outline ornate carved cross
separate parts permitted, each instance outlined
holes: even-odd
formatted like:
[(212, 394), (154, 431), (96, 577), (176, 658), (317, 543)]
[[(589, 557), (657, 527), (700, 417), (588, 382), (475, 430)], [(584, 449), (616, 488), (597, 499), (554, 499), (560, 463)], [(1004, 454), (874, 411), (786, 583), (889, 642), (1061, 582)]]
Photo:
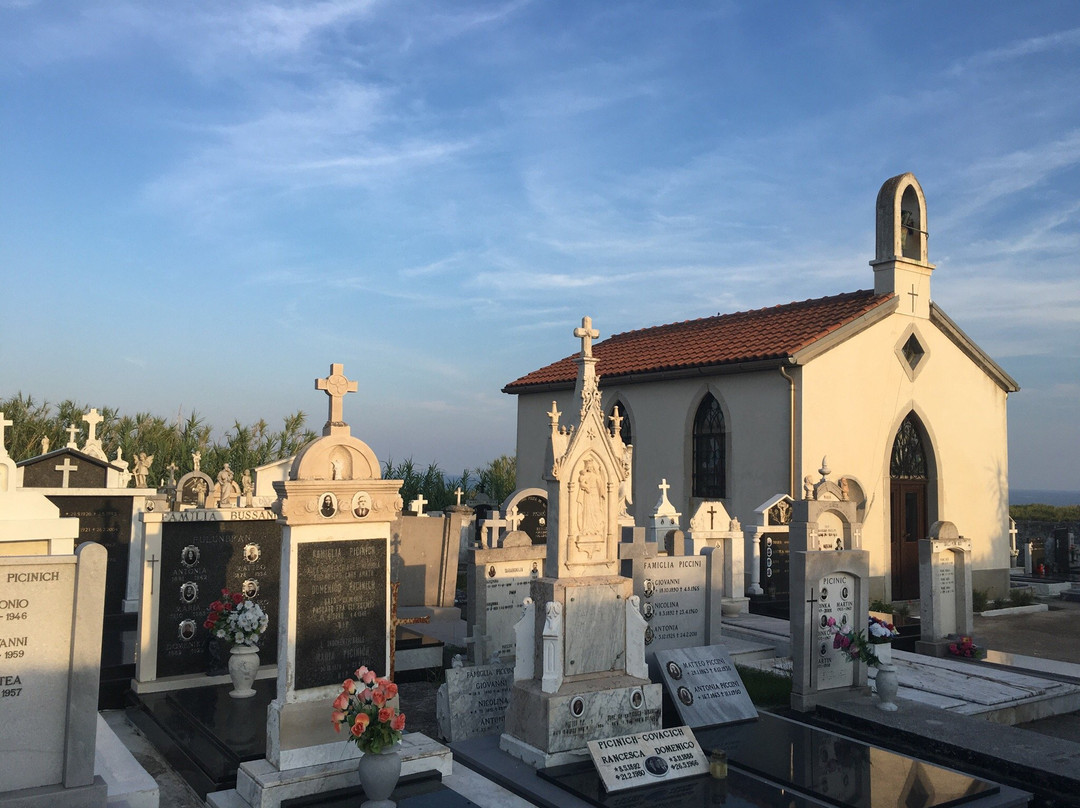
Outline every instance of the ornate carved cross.
[(344, 425), (343, 416), (343, 397), (350, 392), (357, 392), (359, 383), (347, 379), (343, 373), (343, 363), (332, 363), (329, 376), (323, 379), (317, 379), (315, 383), (316, 389), (325, 391), (330, 398), (329, 408), (328, 425), (333, 426), (339, 426)]
[(516, 506), (513, 506), (508, 512), (506, 518), (506, 523), (511, 531), (517, 531), (521, 522), (523, 521), (524, 517), (520, 512)]
[(96, 441), (96, 427), (105, 419), (100, 414), (96, 408), (92, 408), (89, 412), (84, 415), (82, 420), (88, 424), (88, 437), (87, 442), (92, 443)]
[(582, 317), (582, 327), (574, 329), (574, 336), (582, 339), (582, 356), (587, 357), (592, 357), (592, 339), (599, 338), (599, 331), (592, 328), (592, 322), (589, 316)]

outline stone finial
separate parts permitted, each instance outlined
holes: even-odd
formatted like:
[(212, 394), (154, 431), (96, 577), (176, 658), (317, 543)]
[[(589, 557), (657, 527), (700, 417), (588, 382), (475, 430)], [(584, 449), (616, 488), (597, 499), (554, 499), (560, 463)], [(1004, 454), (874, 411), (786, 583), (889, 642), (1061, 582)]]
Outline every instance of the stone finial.
[(547, 414), (550, 420), (550, 425), (553, 429), (558, 427), (559, 418), (562, 413), (558, 410), (557, 401), (552, 401), (552, 409)]
[(609, 419), (612, 425), (612, 436), (617, 437), (621, 434), (621, 424), (624, 419), (619, 410), (619, 407), (616, 405), (613, 410), (613, 412)]
[(831, 470), (828, 466), (827, 460), (827, 456), (823, 456), (822, 464), (818, 471), (822, 476), (820, 481), (825, 481), (828, 476), (831, 472)]

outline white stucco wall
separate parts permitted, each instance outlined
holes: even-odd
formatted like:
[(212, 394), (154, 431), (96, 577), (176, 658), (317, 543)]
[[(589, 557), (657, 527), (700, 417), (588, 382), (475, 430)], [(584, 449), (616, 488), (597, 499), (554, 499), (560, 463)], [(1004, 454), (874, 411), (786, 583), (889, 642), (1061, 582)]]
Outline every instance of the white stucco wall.
[[(825, 454), (835, 477), (853, 476), (864, 489), (868, 505), (864, 514), (863, 547), (871, 552), (871, 576), (887, 576), (890, 554), (890, 458), (895, 435), (906, 415), (914, 409), (927, 433), (929, 462), (928, 525), (941, 518), (955, 523), (962, 536), (972, 539), (974, 570), (1005, 569), (1009, 566), (1006, 392), (928, 319), (914, 318), (898, 312), (807, 363), (797, 387), (800, 411), (805, 414), (796, 438), (799, 475), (815, 474)], [(913, 323), (920, 343), (928, 350), (913, 381), (894, 351), (906, 338)]]

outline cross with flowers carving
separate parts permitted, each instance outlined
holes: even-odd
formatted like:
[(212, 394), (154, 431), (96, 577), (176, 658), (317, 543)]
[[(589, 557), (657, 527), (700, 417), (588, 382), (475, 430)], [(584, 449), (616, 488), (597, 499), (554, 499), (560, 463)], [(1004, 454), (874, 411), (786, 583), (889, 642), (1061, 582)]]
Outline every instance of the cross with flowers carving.
[(325, 391), (330, 399), (327, 427), (338, 426), (344, 426), (343, 415), (343, 399), (346, 393), (358, 391), (358, 382), (347, 379), (343, 373), (343, 363), (332, 363), (329, 376), (315, 381), (316, 389)]

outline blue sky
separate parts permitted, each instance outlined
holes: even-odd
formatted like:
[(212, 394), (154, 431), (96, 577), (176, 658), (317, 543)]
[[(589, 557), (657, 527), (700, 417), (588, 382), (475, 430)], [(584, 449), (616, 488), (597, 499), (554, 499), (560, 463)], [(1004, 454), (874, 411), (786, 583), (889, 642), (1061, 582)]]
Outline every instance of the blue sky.
[(312, 383), (338, 360), (361, 389), (346, 399), (345, 417), (381, 458), (435, 461), (451, 473), (514, 450), (515, 400), (499, 391), (506, 382), (575, 350), (571, 329), (588, 312), (603, 336), (632, 328), (871, 287), (876, 192), (887, 177), (912, 170), (927, 194), (934, 300), (1023, 386), (1009, 401), (1012, 486), (1080, 490), (1080, 3), (1062, 3), (496, 2), (44, 2), (0, 0), (0, 395), (22, 392), (165, 416), (195, 410), (220, 429), (305, 409), (316, 428), (325, 420), (325, 398)]

